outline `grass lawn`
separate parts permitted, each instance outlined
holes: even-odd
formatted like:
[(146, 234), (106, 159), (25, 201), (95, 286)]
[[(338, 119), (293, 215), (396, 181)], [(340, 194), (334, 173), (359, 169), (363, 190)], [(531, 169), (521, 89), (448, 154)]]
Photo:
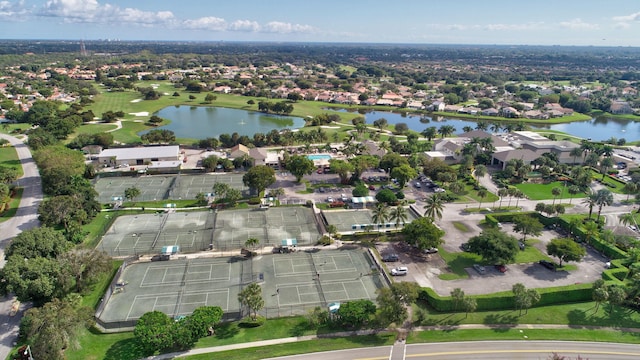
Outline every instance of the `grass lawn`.
[(453, 223), (454, 228), (462, 232), (469, 232), (470, 230), (465, 224), (461, 222), (455, 221)]
[[(394, 343), (396, 336), (394, 333), (388, 333), (385, 332), (374, 335), (333, 338), (324, 338), (306, 341), (301, 341), (292, 343), (267, 346), (255, 348), (242, 349), (215, 353), (215, 358), (230, 360), (255, 360), (306, 353), (365, 347), (388, 346)], [(212, 354), (204, 354), (186, 357), (186, 359), (195, 360), (208, 360), (213, 358)]]
[(18, 178), (23, 176), (22, 166), (16, 152), (15, 148), (12, 146), (6, 146), (4, 147), (0, 147), (0, 166), (10, 167), (17, 171)]
[(23, 192), (23, 188), (18, 188), (10, 203), (9, 204), (9, 209), (6, 211), (0, 214), (0, 223), (5, 221), (13, 217), (16, 213), (20, 203), (22, 194)]
[(560, 339), (570, 341), (589, 341), (604, 342), (627, 343), (640, 343), (640, 338), (637, 333), (624, 332), (620, 331), (597, 330), (575, 329), (510, 329), (465, 330), (439, 331), (423, 331), (410, 333), (407, 339), (407, 343), (451, 342), (458, 341), (521, 340), (556, 340)]
[(523, 311), (521, 316), (517, 310), (487, 311), (469, 313), (465, 319), (465, 313), (441, 313), (431, 309), (425, 302), (420, 302), (416, 305), (419, 310), (414, 312), (415, 320), (421, 315), (423, 320), (418, 325), (426, 326), (441, 325), (480, 324), (494, 325), (501, 324), (553, 324), (579, 326), (594, 326), (640, 328), (640, 314), (631, 309), (614, 306), (611, 314), (609, 314), (609, 304), (602, 304), (597, 313), (593, 312), (596, 308), (596, 302), (574, 303), (530, 308), (527, 314)]
[(552, 189), (557, 187), (565, 190), (563, 192), (557, 199), (557, 203), (568, 202), (568, 199), (578, 198), (582, 198), (586, 197), (586, 193), (579, 193), (575, 195), (571, 195), (565, 187), (564, 182), (558, 181), (544, 184), (528, 183), (516, 184), (515, 186), (525, 194), (529, 199), (534, 200), (540, 200), (553, 199), (554, 197), (552, 194)]

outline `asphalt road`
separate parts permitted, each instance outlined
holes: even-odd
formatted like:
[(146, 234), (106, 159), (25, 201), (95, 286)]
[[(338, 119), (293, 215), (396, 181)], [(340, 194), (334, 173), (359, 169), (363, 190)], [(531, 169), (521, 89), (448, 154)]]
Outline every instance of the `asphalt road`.
[(391, 346), (345, 350), (281, 357), (272, 359), (305, 360), (363, 360), (412, 359), (465, 360), (469, 359), (480, 360), (508, 359), (531, 360), (547, 359), (554, 353), (567, 357), (572, 360), (580, 357), (591, 360), (636, 359), (640, 358), (640, 346), (628, 344), (552, 341), (482, 341), (478, 342), (466, 342), (415, 344), (407, 345), (401, 357), (398, 356), (397, 346)]
[[(37, 167), (27, 146), (17, 138), (0, 133), (0, 137), (9, 140), (16, 150), (19, 158), (22, 164), (24, 175), (16, 182), (18, 186), (23, 187), (24, 189), (19, 209), (14, 217), (0, 224), (0, 268), (4, 266), (5, 262), (4, 250), (14, 236), (23, 231), (39, 226), (39, 222), (37, 218), (37, 209), (43, 197), (42, 191), (41, 180)], [(9, 354), (17, 337), (19, 324), (24, 306), (21, 307), (21, 311), (13, 317), (9, 315), (14, 299), (13, 295), (0, 298), (0, 359), (5, 359)]]

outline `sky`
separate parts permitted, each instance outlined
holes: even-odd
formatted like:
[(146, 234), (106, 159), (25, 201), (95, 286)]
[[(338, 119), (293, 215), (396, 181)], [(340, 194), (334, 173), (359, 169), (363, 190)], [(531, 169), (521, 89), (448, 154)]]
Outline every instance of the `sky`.
[(530, 1), (508, 0), (395, 0), (185, 0), (0, 0), (0, 39), (135, 40), (321, 42), (452, 44), (640, 46), (640, 0), (546, 0)]

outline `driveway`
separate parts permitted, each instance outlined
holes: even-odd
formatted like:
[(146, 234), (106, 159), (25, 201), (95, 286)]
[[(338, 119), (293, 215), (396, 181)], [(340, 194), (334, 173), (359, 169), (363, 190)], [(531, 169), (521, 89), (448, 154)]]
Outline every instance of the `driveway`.
[[(36, 227), (40, 225), (37, 216), (37, 209), (43, 197), (40, 176), (37, 167), (27, 146), (20, 139), (4, 134), (0, 134), (0, 137), (9, 140), (16, 150), (22, 165), (24, 176), (15, 182), (24, 189), (19, 209), (14, 217), (0, 224), (0, 267), (3, 267), (5, 263), (4, 250), (11, 240), (14, 237), (23, 231)], [(17, 338), (19, 323), (22, 314), (21, 312), (12, 317), (9, 314), (14, 299), (13, 295), (0, 298), (0, 359), (5, 359), (9, 354)]]

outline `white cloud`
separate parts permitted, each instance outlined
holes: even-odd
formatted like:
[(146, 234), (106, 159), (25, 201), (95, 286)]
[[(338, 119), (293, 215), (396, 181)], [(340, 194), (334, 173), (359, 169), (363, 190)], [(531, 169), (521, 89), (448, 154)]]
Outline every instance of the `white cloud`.
[(148, 11), (132, 8), (121, 8), (115, 5), (107, 4), (102, 5), (96, 0), (48, 0), (41, 10), (40, 15), (45, 16), (62, 18), (66, 22), (107, 23), (132, 23), (146, 25), (161, 24), (165, 24), (175, 20), (173, 13), (169, 11), (160, 11), (156, 12)]
[(232, 31), (238, 31), (243, 32), (241, 31), (252, 32), (257, 32), (259, 31), (261, 27), (260, 26), (257, 22), (248, 20), (237, 20), (228, 25), (228, 29)]
[(573, 30), (595, 30), (599, 29), (599, 25), (597, 24), (593, 24), (585, 22), (581, 19), (580, 18), (576, 18), (569, 21), (560, 22), (560, 26), (564, 28), (567, 28)]
[(482, 27), (483, 30), (494, 31), (516, 31), (537, 30), (543, 28), (545, 24), (542, 22), (527, 22), (529, 23), (515, 24), (489, 24)]
[(314, 28), (308, 25), (304, 25), (287, 23), (275, 21), (273, 21), (266, 24), (265, 25), (262, 30), (263, 32), (274, 33), (286, 34), (293, 33), (309, 33), (314, 31)]
[(201, 17), (203, 18), (185, 20), (183, 23), (183, 26), (188, 29), (200, 30), (223, 31), (227, 28), (227, 24), (225, 20), (221, 18), (213, 17)]
[(25, 6), (24, 0), (14, 2), (6, 1), (0, 1), (0, 19), (5, 20), (22, 20), (24, 16), (29, 14), (29, 10)]
[(631, 26), (630, 22), (640, 21), (640, 12), (636, 12), (628, 15), (618, 16), (613, 17), (614, 25), (612, 25), (616, 28), (620, 28), (625, 29), (630, 27)]

